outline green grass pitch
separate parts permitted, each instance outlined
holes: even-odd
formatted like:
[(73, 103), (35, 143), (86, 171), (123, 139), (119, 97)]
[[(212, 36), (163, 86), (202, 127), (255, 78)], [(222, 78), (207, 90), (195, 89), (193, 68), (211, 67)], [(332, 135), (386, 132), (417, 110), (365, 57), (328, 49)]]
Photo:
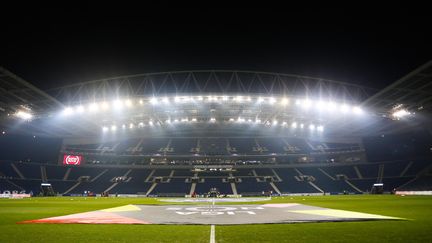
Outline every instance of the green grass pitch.
[[(347, 196), (325, 196), (285, 197), (273, 198), (271, 203), (299, 203), (315, 206), (399, 217), (409, 219), (404, 221), (377, 221), (289, 224), (254, 225), (216, 226), (216, 242), (354, 242), (432, 242), (432, 197), (424, 196), (366, 195)], [(56, 198), (0, 199), (0, 242), (53, 242), (60, 243), (75, 242), (183, 242), (209, 242), (210, 226), (176, 225), (97, 225), (75, 224), (16, 224), (16, 222), (70, 214), (114, 207), (130, 204), (165, 204), (153, 198), (79, 198), (60, 197)]]

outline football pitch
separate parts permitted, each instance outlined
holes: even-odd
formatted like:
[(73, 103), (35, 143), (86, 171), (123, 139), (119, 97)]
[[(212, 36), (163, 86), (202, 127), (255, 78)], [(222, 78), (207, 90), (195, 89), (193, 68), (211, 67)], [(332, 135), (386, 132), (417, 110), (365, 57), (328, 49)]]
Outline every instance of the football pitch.
[[(399, 220), (320, 222), (277, 224), (261, 224), (217, 225), (213, 227), (209, 225), (195, 225), (121, 224), (21, 224), (20, 222), (94, 211), (100, 211), (130, 205), (138, 205), (143, 208), (148, 208), (153, 205), (160, 205), (169, 208), (174, 204), (180, 209), (206, 207), (205, 203), (201, 202), (195, 203), (162, 201), (157, 198), (73, 198), (67, 197), (16, 199), (0, 199), (0, 242), (132, 242), (210, 242), (213, 235), (215, 242), (432, 242), (432, 197), (422, 196), (368, 195), (345, 195), (343, 196), (330, 196), (278, 197), (264, 202), (269, 205), (289, 205), (300, 204), (306, 207), (333, 209), (338, 212), (342, 210), (400, 218), (405, 220)], [(262, 201), (248, 202), (241, 201), (237, 203), (231, 202), (217, 202), (214, 208), (234, 208), (253, 208), (264, 203)]]

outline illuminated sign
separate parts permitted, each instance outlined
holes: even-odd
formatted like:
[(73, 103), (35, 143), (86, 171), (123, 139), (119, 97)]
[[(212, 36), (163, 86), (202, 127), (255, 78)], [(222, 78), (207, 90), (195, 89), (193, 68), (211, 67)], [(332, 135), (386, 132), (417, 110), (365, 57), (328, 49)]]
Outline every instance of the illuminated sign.
[(76, 166), (80, 165), (82, 160), (82, 156), (78, 155), (64, 155), (63, 161), (63, 165), (72, 165)]

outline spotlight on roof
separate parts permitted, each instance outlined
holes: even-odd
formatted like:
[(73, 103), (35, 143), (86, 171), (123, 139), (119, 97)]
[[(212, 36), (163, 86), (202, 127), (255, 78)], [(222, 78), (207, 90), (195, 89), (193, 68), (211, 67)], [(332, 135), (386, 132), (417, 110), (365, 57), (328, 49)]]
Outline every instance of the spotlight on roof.
[(342, 104), (340, 109), (342, 113), (347, 113), (350, 109), (350, 107), (348, 105), (344, 104)]
[(73, 111), (74, 110), (70, 107), (68, 107), (63, 110), (63, 115), (67, 115), (65, 116), (70, 115), (71, 115)]
[(131, 107), (132, 105), (132, 101), (128, 99), (125, 101), (125, 105), (128, 107)]
[(81, 105), (79, 105), (76, 109), (78, 113), (83, 113), (84, 111), (84, 107)]
[(129, 129), (133, 129), (134, 128), (134, 124), (132, 123), (129, 124)]
[(292, 128), (297, 128), (297, 123), (295, 122), (294, 121), (291, 125)]
[(278, 123), (277, 119), (276, 121), (275, 119), (272, 123), (273, 125), (277, 125)]
[(158, 101), (156, 97), (152, 97), (150, 100), (150, 103), (154, 105), (158, 103)]
[(111, 131), (116, 131), (117, 130), (117, 126), (116, 125), (112, 125), (111, 127)]
[(353, 107), (353, 110), (354, 114), (358, 114), (359, 115), (363, 113), (363, 111), (360, 107), (356, 106), (357, 107)]
[(273, 104), (277, 101), (276, 100), (274, 97), (270, 97), (269, 99), (269, 103), (272, 104)]
[(285, 106), (286, 105), (290, 102), (289, 101), (287, 98), (283, 98), (282, 97), (281, 104)]
[(315, 130), (315, 128), (316, 128), (314, 124), (310, 124), (309, 127), (310, 130)]
[(401, 119), (402, 118), (410, 115), (411, 113), (409, 112), (405, 109), (399, 109), (401, 110), (397, 110), (392, 113), (392, 116), (397, 119)]
[(259, 102), (257, 103), (261, 103), (265, 100), (263, 99), (265, 98), (259, 97), (257, 101)]
[(163, 103), (169, 103), (169, 99), (166, 97), (165, 96), (162, 100)]
[(19, 111), (14, 115), (21, 119), (25, 120), (29, 120), (34, 116), (31, 113), (24, 111)]
[(102, 102), (101, 105), (102, 110), (107, 110), (109, 108), (109, 104), (106, 102)]
[(121, 109), (123, 106), (123, 102), (120, 100), (116, 100), (112, 102), (114, 103), (113, 104), (114, 108), (119, 109)]
[(90, 103), (88, 110), (91, 112), (96, 112), (97, 111), (99, 107), (97, 103), (92, 103), (91, 105)]
[(107, 126), (103, 126), (102, 129), (103, 132), (107, 132), (109, 130)]
[(307, 100), (304, 100), (301, 102), (302, 108), (306, 109), (310, 108), (311, 104), (312, 106), (312, 101), (305, 99)]
[(324, 127), (321, 125), (320, 124), (317, 128), (317, 131), (321, 131), (320, 132), (324, 131)]
[(216, 122), (216, 118), (212, 117), (211, 119), (210, 117), (210, 122)]

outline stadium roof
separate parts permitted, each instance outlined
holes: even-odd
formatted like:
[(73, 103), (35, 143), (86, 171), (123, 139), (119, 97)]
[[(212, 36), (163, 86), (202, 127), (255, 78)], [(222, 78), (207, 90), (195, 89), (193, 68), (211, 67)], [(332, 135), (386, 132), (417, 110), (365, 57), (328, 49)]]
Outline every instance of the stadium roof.
[[(139, 74), (89, 81), (46, 90), (41, 90), (4, 68), (0, 68), (0, 108), (3, 113), (1, 122), (3, 127), (12, 133), (16, 133), (60, 137), (75, 137), (90, 136), (101, 132), (101, 126), (111, 126), (115, 120), (106, 116), (93, 117), (81, 115), (79, 120), (63, 121), (55, 120), (56, 116), (65, 109), (121, 99), (138, 103), (146, 102), (153, 105), (157, 100), (170, 99), (174, 102), (178, 97), (190, 97), (184, 99), (195, 99), (200, 96), (223, 100), (225, 96), (233, 102), (226, 106), (219, 105), (211, 100), (204, 106), (205, 112), (197, 112), (195, 107), (187, 106), (171, 106), (170, 115), (162, 109), (156, 109), (152, 106), (144, 111), (136, 112), (120, 122), (138, 125), (145, 121), (147, 125), (158, 124), (177, 119), (183, 119), (208, 122), (212, 119), (225, 122), (235, 120), (255, 118), (254, 121), (263, 119), (263, 124), (279, 123), (292, 124), (304, 121), (306, 126), (316, 126), (325, 125), (327, 136), (361, 136), (382, 133), (388, 133), (418, 128), (421, 123), (411, 119), (410, 122), (393, 121), (392, 113), (399, 109), (414, 113), (430, 113), (432, 98), (432, 60), (379, 92), (367, 87), (330, 80), (296, 75), (261, 72), (218, 70), (185, 71)], [(255, 101), (275, 99), (279, 102), (287, 98), (293, 103), (298, 100), (334, 101), (344, 104), (361, 105), (371, 116), (366, 121), (356, 118), (339, 120), (330, 118), (325, 120), (315, 114), (306, 119), (306, 115), (287, 111), (237, 102), (237, 97)], [(32, 121), (17, 123), (14, 114), (27, 111), (33, 115)], [(207, 126), (184, 129), (183, 132), (193, 134), (209, 131)], [(235, 126), (226, 130), (230, 132), (239, 131)], [(213, 112), (217, 109), (222, 110), (216, 118)], [(227, 129), (223, 125), (215, 129)], [(198, 100), (194, 103), (205, 104)]]

